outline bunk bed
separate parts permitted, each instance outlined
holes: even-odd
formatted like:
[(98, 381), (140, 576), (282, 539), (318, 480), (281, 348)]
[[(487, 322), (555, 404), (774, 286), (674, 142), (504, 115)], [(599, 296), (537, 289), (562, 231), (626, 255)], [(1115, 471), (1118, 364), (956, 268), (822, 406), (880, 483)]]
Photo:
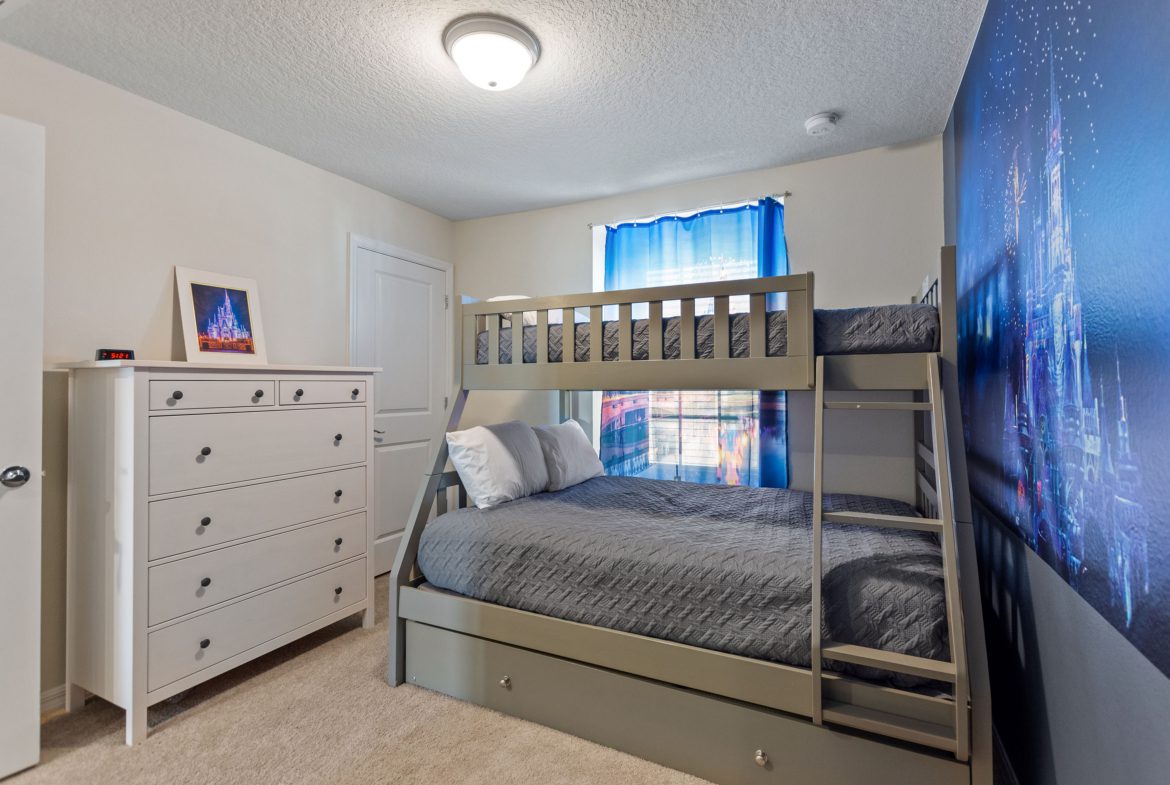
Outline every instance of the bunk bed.
[[(572, 488), (476, 510), (447, 461), (446, 441), (439, 437), (390, 577), (389, 682), (416, 684), (565, 731), (721, 783), (910, 783), (991, 785), (991, 740), (988, 677), (961, 430), (957, 411), (954, 248), (942, 251), (940, 276), (908, 306), (831, 312), (814, 309), (813, 274), (469, 304), (462, 308), (463, 357), (446, 430), (456, 430), (470, 390), (544, 390), (713, 389), (808, 390), (815, 396), (813, 491), (708, 487), (626, 478), (595, 478)], [(909, 412), (914, 416), (914, 477), (913, 504), (827, 493), (824, 460), (825, 420), (849, 408)], [(648, 585), (665, 594), (684, 591), (715, 598), (691, 619), (614, 609)], [(562, 554), (539, 547), (557, 527), (574, 526), (587, 542), (573, 557), (594, 572), (546, 570), (541, 558), (566, 563)], [(883, 617), (884, 631), (901, 621), (920, 630), (898, 643), (832, 621), (852, 615)], [(899, 592), (883, 592), (877, 564), (885, 557), (901, 559)], [(690, 569), (706, 558), (735, 560), (734, 573)], [(757, 586), (779, 577), (786, 587), (752, 608)], [(481, 558), (502, 541), (522, 553), (522, 561)], [(595, 578), (618, 570), (632, 575), (605, 588)], [(699, 572), (716, 585), (682, 585), (680, 576)], [(483, 575), (495, 571), (497, 592), (476, 591)], [(713, 315), (696, 316), (696, 300), (713, 299)], [(732, 313), (732, 297), (747, 297), (747, 313)], [(524, 589), (509, 585), (508, 575), (522, 569)], [(924, 587), (906, 597), (907, 574)], [(683, 545), (662, 557), (664, 537)], [(664, 303), (676, 302), (678, 315), (664, 318)], [(781, 632), (796, 614), (804, 624)], [(753, 550), (766, 558), (737, 558)], [(543, 572), (553, 583), (530, 580)]]

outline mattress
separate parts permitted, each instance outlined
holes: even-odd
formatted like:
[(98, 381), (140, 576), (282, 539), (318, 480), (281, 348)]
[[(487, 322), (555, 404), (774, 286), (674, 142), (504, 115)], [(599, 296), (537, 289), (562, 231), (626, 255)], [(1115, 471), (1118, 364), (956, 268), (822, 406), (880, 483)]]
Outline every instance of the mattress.
[[(937, 309), (930, 304), (909, 304), (815, 311), (815, 350), (817, 355), (933, 352), (939, 348), (939, 321)], [(766, 314), (767, 338), (767, 356), (785, 356), (787, 352), (787, 311), (772, 311)], [(730, 354), (737, 359), (749, 355), (749, 314), (739, 313), (730, 315)], [(703, 360), (713, 356), (714, 316), (696, 317), (696, 355)], [(665, 359), (677, 359), (679, 355), (679, 317), (664, 318), (663, 353)], [(641, 319), (633, 322), (632, 360), (644, 360), (648, 358), (649, 320)], [(619, 346), (619, 322), (606, 320), (603, 324), (603, 360), (617, 360)], [(575, 362), (589, 361), (590, 323), (575, 324)], [(561, 362), (563, 355), (562, 324), (549, 324), (548, 362)], [(536, 326), (523, 326), (523, 362), (536, 362)], [(512, 362), (512, 328), (500, 330), (500, 363)], [(486, 364), (488, 357), (488, 333), (482, 330), (477, 337), (477, 364)]]
[[(430, 584), (472, 598), (568, 620), (800, 667), (810, 665), (812, 494), (784, 489), (734, 487), (621, 477), (597, 477), (563, 491), (539, 494), (484, 510), (469, 508), (442, 514), (423, 530), (417, 563)], [(939, 660), (949, 657), (940, 548), (933, 534), (826, 523), (824, 540), (823, 625), (827, 638)], [(909, 505), (888, 499), (832, 494), (825, 496), (827, 509), (914, 515)], [(904, 688), (923, 687), (923, 679), (844, 665), (839, 669)]]

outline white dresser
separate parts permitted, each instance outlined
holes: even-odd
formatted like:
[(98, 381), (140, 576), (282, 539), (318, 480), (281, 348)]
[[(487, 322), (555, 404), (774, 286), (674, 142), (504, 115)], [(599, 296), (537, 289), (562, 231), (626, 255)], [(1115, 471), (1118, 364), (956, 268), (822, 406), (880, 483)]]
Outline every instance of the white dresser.
[(67, 673), (67, 701), (72, 707), (88, 691), (126, 709), (128, 745), (146, 737), (147, 707), (344, 617), (362, 612), (364, 626), (373, 626), (373, 512), (368, 505), (372, 448), (373, 369), (277, 366), (220, 366), (172, 362), (114, 361), (66, 364), (70, 370)]

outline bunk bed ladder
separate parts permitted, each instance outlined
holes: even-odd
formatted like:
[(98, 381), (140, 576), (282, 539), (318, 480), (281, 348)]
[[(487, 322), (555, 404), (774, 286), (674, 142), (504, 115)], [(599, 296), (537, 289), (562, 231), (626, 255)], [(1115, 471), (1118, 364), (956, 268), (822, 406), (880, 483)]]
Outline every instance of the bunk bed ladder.
[[(959, 583), (955, 525), (938, 354), (928, 354), (925, 390), (917, 391), (914, 402), (825, 401), (824, 357), (816, 357), (815, 382), (813, 515), (812, 526), (812, 638), (811, 642), (812, 716), (815, 724), (831, 723), (952, 752), (959, 761), (966, 761), (970, 753), (969, 712), (969, 689)], [(861, 525), (937, 533), (941, 545), (950, 656), (947, 662), (823, 639), (823, 526), (826, 522), (841, 525)], [(933, 473), (933, 479), (918, 472), (919, 497), (926, 517), (917, 517), (829, 511), (824, 508), (824, 412), (838, 409), (923, 412), (931, 439), (930, 447), (916, 439), (916, 451)], [(945, 725), (913, 719), (874, 708), (824, 698), (824, 660), (853, 664), (950, 683), (952, 690), (954, 714), (952, 723)]]

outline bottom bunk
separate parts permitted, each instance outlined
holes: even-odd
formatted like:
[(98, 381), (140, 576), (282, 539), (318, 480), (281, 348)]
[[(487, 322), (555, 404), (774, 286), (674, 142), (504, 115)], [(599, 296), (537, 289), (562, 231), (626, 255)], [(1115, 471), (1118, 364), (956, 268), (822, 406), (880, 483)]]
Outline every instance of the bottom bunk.
[[(564, 490), (538, 494), (485, 509), (470, 507), (442, 514), (423, 530), (417, 564), (430, 585), (473, 598), (553, 617), (799, 667), (810, 667), (811, 629), (812, 493), (786, 489), (739, 487), (626, 477), (596, 477)], [(824, 537), (823, 628), (829, 640), (945, 662), (949, 654), (942, 561), (937, 536), (929, 532), (827, 524)], [(827, 493), (826, 511), (914, 517), (911, 506), (890, 499)], [(834, 668), (909, 689), (929, 686), (926, 678), (834, 663)]]
[[(918, 667), (917, 675), (837, 663), (817, 678), (810, 669), (812, 494), (784, 489), (733, 487), (619, 477), (596, 477), (561, 491), (536, 494), (487, 509), (468, 507), (441, 514), (425, 528), (419, 542), (416, 579), (399, 590), (398, 616), (405, 621), (405, 680), (563, 730), (723, 783), (770, 782), (970, 783), (970, 767), (955, 759), (956, 709), (949, 686), (929, 677), (951, 668), (940, 543), (935, 532), (829, 524), (824, 535), (824, 629), (832, 641), (893, 653)], [(913, 507), (890, 499), (831, 494), (824, 498), (826, 512), (916, 519)], [(825, 725), (812, 724), (814, 680), (820, 678)], [(866, 729), (900, 740), (868, 738)]]

